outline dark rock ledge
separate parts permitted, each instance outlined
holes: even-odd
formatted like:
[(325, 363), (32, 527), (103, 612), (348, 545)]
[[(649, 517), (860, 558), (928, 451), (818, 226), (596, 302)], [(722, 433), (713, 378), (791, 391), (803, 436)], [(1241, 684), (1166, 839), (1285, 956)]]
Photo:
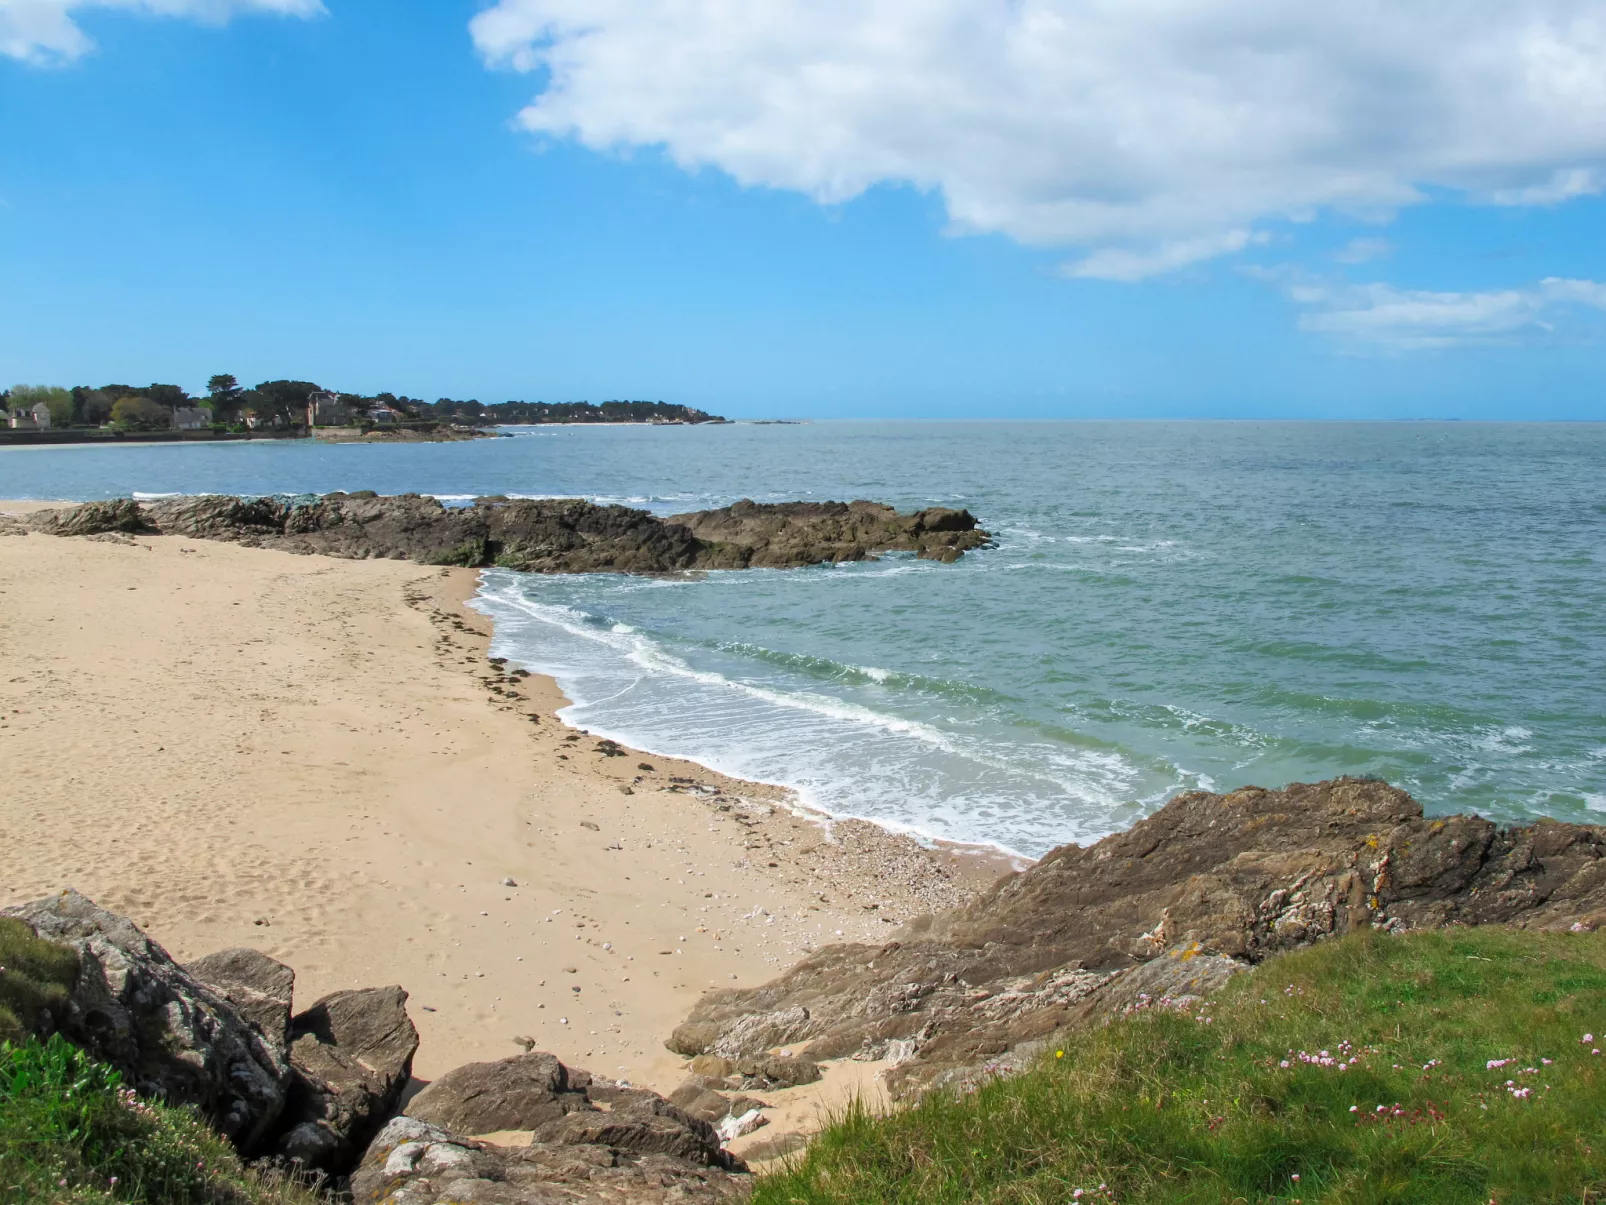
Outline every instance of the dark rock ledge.
[(1149, 999), (1204, 996), (1269, 955), (1365, 927), (1392, 932), (1455, 925), (1503, 924), (1544, 929), (1592, 930), (1606, 921), (1606, 829), (1547, 821), (1507, 830), (1474, 815), (1428, 819), (1411, 796), (1380, 781), (1343, 778), (1318, 784), (1181, 795), (1135, 827), (1087, 847), (1063, 846), (960, 909), (911, 922), (883, 946), (844, 944), (823, 949), (757, 989), (710, 991), (673, 1035), (668, 1046), (683, 1055), (748, 1059), (783, 1045), (806, 1048), (810, 1059), (853, 1057), (890, 1060), (889, 1089), (905, 1099), (937, 1084), (959, 1084), (1025, 1064), (1062, 1030), (1099, 1022)]
[(546, 573), (613, 572), (659, 574), (691, 570), (794, 567), (866, 560), (891, 551), (913, 552), (921, 558), (949, 562), (990, 541), (969, 511), (934, 507), (906, 514), (870, 501), (759, 505), (745, 500), (725, 508), (659, 518), (644, 511), (571, 499), (521, 500), (482, 497), (468, 507), (448, 508), (429, 496), (336, 493), (308, 502), (213, 495), (142, 502), (120, 499), (34, 513), (25, 523), (36, 532), (66, 536), (124, 533), (172, 534), (303, 553), (353, 558), (383, 557), (443, 565), (491, 566)]

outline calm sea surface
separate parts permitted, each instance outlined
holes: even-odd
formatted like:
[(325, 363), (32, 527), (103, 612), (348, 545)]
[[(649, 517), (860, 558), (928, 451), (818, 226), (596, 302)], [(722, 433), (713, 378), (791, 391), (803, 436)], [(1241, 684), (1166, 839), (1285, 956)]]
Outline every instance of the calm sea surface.
[(755, 500), (878, 498), (901, 506), (968, 506), (998, 542), (948, 567), (895, 556), (874, 564), (652, 580), (596, 575), (544, 578), (488, 571), (478, 605), (496, 621), (496, 651), (557, 677), (575, 703), (569, 721), (651, 751), (687, 756), (739, 775), (790, 784), (820, 809), (1033, 854), (1121, 829), (1180, 789), (1307, 781), (1342, 773), (1379, 775), (1411, 790), (1430, 810), (1594, 820), (1606, 809), (1606, 425), (1147, 423), (835, 423), (798, 426), (544, 428), (469, 444), (354, 447), (295, 443), (0, 450), (0, 497), (96, 498), (134, 493), (311, 493), (368, 488), (384, 493), (576, 495), (670, 512)]

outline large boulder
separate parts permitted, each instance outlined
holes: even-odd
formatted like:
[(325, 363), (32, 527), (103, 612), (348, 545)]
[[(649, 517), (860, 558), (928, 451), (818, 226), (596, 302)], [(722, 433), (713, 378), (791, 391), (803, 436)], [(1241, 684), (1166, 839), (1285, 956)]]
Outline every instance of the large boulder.
[(246, 948), (231, 948), (186, 964), (184, 970), (225, 997), (243, 1017), (252, 1022), (282, 1055), (288, 1051), (295, 974), (293, 969), (261, 952)]
[(498, 1061), (467, 1064), (445, 1074), (414, 1096), (406, 1107), (407, 1115), (460, 1134), (476, 1135), (504, 1131), (533, 1130), (570, 1112), (593, 1108), (586, 1094), (591, 1079), (584, 1073), (573, 1073), (551, 1054), (534, 1052)]
[(342, 1175), (352, 1167), (375, 1132), (394, 1116), (411, 1073), (412, 1060), (418, 1046), (418, 1035), (406, 1011), (407, 994), (401, 987), (390, 987), (340, 992), (327, 996), (293, 1018), (290, 1029), (290, 1060), (294, 1077), (275, 1153), (306, 1168)]
[(414, 1118), (398, 1117), (378, 1134), (350, 1182), (355, 1205), (432, 1205), (437, 1202), (472, 1202), (476, 1205), (730, 1205), (747, 1200), (751, 1188), (739, 1162), (732, 1169), (695, 1162), (664, 1153), (641, 1153), (600, 1142), (535, 1142), (528, 1146), (505, 1147), (459, 1136)]
[(1455, 923), (1593, 929), (1606, 921), (1606, 829), (1549, 821), (1507, 830), (1473, 815), (1428, 819), (1410, 795), (1379, 781), (1343, 778), (1321, 783), (1181, 795), (1133, 828), (1087, 847), (1063, 846), (958, 910), (912, 922), (885, 945), (840, 945), (824, 948), (765, 986), (707, 993), (668, 1043), (681, 1054), (760, 1058), (774, 1047), (807, 1045), (810, 1058), (882, 1058), (894, 1064), (886, 1079), (895, 1096), (991, 1068), (1009, 1067), (1055, 1032), (1117, 1014), (1143, 995), (1208, 993), (1234, 971), (1276, 953), (1366, 926), (1394, 931)]
[(130, 920), (104, 910), (74, 890), (3, 911), (27, 924), (38, 936), (75, 949), (81, 969), (58, 1023), (63, 1037), (121, 1071), (127, 1083), (143, 1095), (176, 1104), (193, 1104), (212, 1124), (248, 1154), (258, 1148), (278, 1120), (285, 1103), (289, 1070), (281, 1053), (221, 995), (182, 968)]

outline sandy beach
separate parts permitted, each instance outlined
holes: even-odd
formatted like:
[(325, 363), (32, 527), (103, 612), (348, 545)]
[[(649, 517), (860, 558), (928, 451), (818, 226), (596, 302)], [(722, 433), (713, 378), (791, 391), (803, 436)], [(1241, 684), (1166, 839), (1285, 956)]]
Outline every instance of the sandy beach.
[[(466, 607), (476, 573), (393, 561), (342, 561), (166, 537), (64, 539), (35, 534), (0, 537), (0, 906), (72, 886), (135, 920), (182, 961), (238, 944), (260, 948), (296, 968), (299, 1003), (342, 988), (401, 983), (422, 1036), (415, 1074), (426, 1080), (464, 1062), (511, 1056), (522, 1038), (572, 1064), (669, 1091), (684, 1073), (662, 1041), (709, 986), (761, 983), (817, 945), (843, 940), (885, 942), (904, 919), (957, 902), (1010, 867), (1000, 859), (922, 847), (861, 822), (825, 826), (794, 812), (784, 791), (725, 778), (699, 766), (608, 747), (554, 719), (564, 700), (552, 680), (487, 662), (489, 621)], [(865, 1083), (863, 1063), (830, 1074), (829, 1084)]]

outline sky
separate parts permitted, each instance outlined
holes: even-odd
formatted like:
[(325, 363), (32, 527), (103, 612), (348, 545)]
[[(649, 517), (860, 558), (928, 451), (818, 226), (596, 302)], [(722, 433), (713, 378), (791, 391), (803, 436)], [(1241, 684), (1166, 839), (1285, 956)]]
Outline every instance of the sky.
[(0, 0), (0, 380), (43, 384), (172, 381), (199, 392), (209, 374), (313, 380), (340, 390), (493, 400), (665, 399), (737, 417), (1169, 417), (1606, 419), (1606, 4), (1574, 0), (735, 0)]

